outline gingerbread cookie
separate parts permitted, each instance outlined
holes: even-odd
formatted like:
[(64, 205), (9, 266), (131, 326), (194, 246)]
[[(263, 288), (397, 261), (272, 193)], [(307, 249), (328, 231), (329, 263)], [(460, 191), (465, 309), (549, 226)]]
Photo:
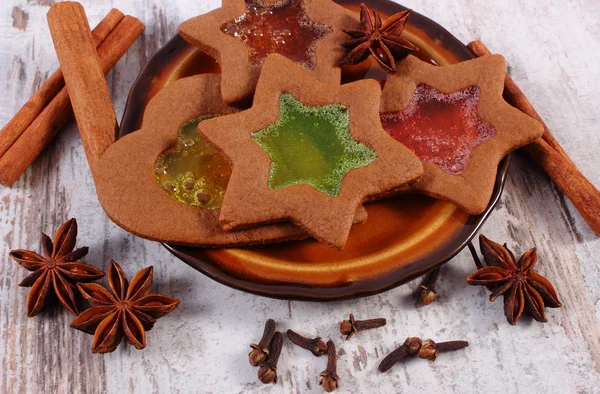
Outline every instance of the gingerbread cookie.
[[(229, 163), (224, 156), (209, 145), (197, 134), (196, 125), (212, 117), (233, 113), (237, 110), (224, 104), (220, 98), (220, 76), (216, 74), (204, 74), (176, 81), (163, 88), (150, 102), (146, 109), (141, 129), (120, 139), (109, 148), (102, 159), (96, 182), (99, 199), (108, 216), (117, 224), (128, 231), (142, 237), (158, 241), (185, 245), (217, 247), (260, 244), (308, 237), (306, 233), (297, 227), (290, 224), (271, 225), (243, 231), (224, 232), (218, 223), (219, 209), (231, 171)], [(356, 217), (358, 222), (366, 220), (366, 211), (361, 206)]]
[(395, 141), (383, 129), (379, 120), (380, 86), (376, 80), (365, 80), (343, 85), (328, 85), (314, 79), (311, 73), (283, 56), (273, 54), (267, 59), (257, 86), (252, 108), (243, 112), (204, 121), (198, 125), (199, 133), (230, 158), (233, 168), (219, 217), (222, 227), (227, 231), (269, 223), (290, 220), (319, 240), (337, 248), (344, 247), (357, 207), (365, 201), (388, 195), (419, 178), (423, 170), (420, 160), (405, 147)]
[(470, 214), (480, 214), (486, 209), (492, 194), (499, 162), (508, 153), (533, 141), (542, 135), (543, 127), (537, 121), (511, 106), (503, 98), (506, 62), (502, 56), (494, 55), (468, 61), (455, 65), (440, 67), (429, 64), (411, 56), (398, 64), (398, 73), (389, 76), (382, 93), (381, 110), (381, 122), (390, 135), (413, 151), (423, 162), (426, 174), (412, 188), (436, 198), (446, 200), (454, 203)]
[(223, 100), (229, 104), (249, 103), (255, 88), (262, 65), (268, 54), (273, 53), (282, 54), (310, 71), (313, 77), (327, 83), (339, 84), (341, 76), (340, 61), (344, 55), (344, 50), (340, 45), (347, 39), (342, 29), (355, 29), (360, 26), (357, 18), (351, 12), (329, 0), (224, 0), (220, 8), (206, 14), (191, 19), (179, 25), (179, 32), (182, 37), (216, 59), (220, 64), (223, 76), (222, 83)]

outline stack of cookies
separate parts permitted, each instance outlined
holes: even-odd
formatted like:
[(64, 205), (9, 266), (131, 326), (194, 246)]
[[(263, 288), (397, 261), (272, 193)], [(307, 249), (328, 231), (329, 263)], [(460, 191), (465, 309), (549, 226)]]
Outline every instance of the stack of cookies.
[[(108, 215), (124, 228), (143, 237), (180, 244), (215, 247), (257, 244), (312, 237), (337, 249), (345, 247), (352, 225), (369, 220), (362, 204), (400, 193), (421, 193), (456, 204), (471, 215), (484, 212), (492, 194), (499, 161), (511, 151), (542, 136), (542, 125), (505, 102), (502, 97), (506, 63), (501, 56), (484, 57), (455, 65), (441, 67), (422, 61), (410, 53), (418, 49), (401, 36), (410, 14), (409, 10), (383, 21), (378, 14), (363, 5), (359, 16), (329, 0), (224, 0), (221, 8), (182, 23), (178, 31), (186, 40), (218, 61), (222, 74), (202, 74), (172, 82), (152, 100), (146, 110), (141, 130), (122, 138), (108, 150), (105, 162), (113, 165), (105, 170), (98, 191)], [(362, 62), (371, 55), (389, 74), (383, 88), (377, 80), (367, 79), (341, 84), (342, 66)], [(128, 164), (119, 176), (114, 175), (115, 162)], [(123, 191), (123, 185), (137, 183), (137, 189)]]

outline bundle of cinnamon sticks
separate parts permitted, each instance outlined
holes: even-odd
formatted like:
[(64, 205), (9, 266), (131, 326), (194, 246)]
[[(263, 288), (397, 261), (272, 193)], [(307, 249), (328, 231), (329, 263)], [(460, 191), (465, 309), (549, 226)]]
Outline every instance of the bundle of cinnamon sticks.
[[(11, 187), (41, 153), (59, 131), (73, 117), (73, 111), (61, 69), (53, 73), (37, 92), (33, 96), (18, 112), (0, 132), (0, 184)], [(113, 8), (92, 32), (93, 43), (96, 48), (102, 70), (104, 74), (108, 73), (143, 32), (145, 27), (141, 21), (131, 16), (126, 16), (119, 10)]]

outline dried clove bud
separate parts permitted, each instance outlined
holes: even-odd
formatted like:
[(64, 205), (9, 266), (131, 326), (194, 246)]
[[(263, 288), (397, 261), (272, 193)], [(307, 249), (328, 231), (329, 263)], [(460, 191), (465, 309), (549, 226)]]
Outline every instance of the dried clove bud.
[(308, 338), (301, 335), (290, 329), (287, 331), (287, 335), (291, 342), (300, 347), (308, 350), (312, 352), (316, 356), (320, 356), (327, 353), (328, 349), (327, 344), (323, 341), (321, 337), (317, 337), (313, 339)]
[(417, 354), (419, 349), (422, 345), (422, 342), (420, 338), (414, 337), (409, 337), (405, 342), (406, 347), (407, 345), (407, 351), (410, 356), (413, 356)]
[(268, 319), (266, 323), (262, 338), (258, 344), (251, 344), (250, 346), (253, 350), (249, 354), (249, 361), (252, 366), (258, 366), (266, 357), (269, 353), (269, 346), (272, 341), (276, 328), (276, 322), (272, 319)]
[(383, 359), (378, 368), (380, 372), (385, 372), (399, 362), (410, 356), (412, 357), (417, 356), (420, 358), (434, 361), (440, 352), (458, 350), (468, 346), (468, 342), (464, 341), (452, 341), (437, 343), (430, 339), (426, 340), (423, 344), (421, 339), (414, 337), (409, 337), (402, 346), (395, 350)]
[(264, 361), (259, 364), (260, 366), (258, 373), (258, 377), (260, 381), (264, 384), (277, 383), (278, 379), (277, 372), (277, 364), (281, 353), (283, 342), (283, 335), (279, 332), (275, 332), (272, 340), (268, 350), (268, 353)]
[(405, 341), (401, 346), (389, 354), (383, 359), (378, 368), (379, 372), (385, 372), (392, 368), (396, 364), (404, 359), (409, 356), (415, 356), (418, 352), (422, 345), (421, 339), (416, 337), (408, 337)]
[(355, 320), (353, 314), (350, 314), (348, 320), (345, 320), (340, 323), (340, 333), (346, 336), (346, 340), (348, 340), (355, 334), (361, 331), (381, 327), (386, 325), (386, 318), (381, 318), (365, 320)]
[(320, 374), (321, 378), (319, 383), (323, 388), (327, 392), (331, 392), (335, 391), (338, 387), (339, 377), (337, 374), (337, 355), (335, 345), (333, 341), (329, 340), (327, 344), (328, 363), (325, 371)]
[(452, 351), (462, 349), (468, 347), (468, 342), (464, 341), (451, 341), (438, 343), (436, 344), (432, 339), (427, 339), (421, 347), (418, 352), (417, 356), (423, 359), (427, 359), (433, 362), (436, 359), (440, 352)]
[(424, 305), (429, 305), (433, 303), (436, 299), (437, 293), (437, 283), (439, 279), (440, 271), (440, 267), (430, 272), (425, 276), (421, 285), (419, 289), (419, 294), (421, 301)]
[(421, 285), (420, 290), (420, 298), (423, 305), (429, 305), (433, 303), (436, 299), (437, 295), (437, 291), (433, 289), (427, 287), (423, 285)]

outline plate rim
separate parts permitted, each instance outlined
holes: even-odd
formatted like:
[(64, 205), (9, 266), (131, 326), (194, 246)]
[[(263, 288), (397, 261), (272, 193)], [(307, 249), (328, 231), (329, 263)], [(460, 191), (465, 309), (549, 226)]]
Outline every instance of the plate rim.
[[(471, 228), (465, 234), (459, 233), (456, 237), (456, 241), (461, 240), (442, 257), (433, 262), (428, 263), (420, 262), (420, 267), (414, 269), (415, 261), (404, 267), (412, 272), (402, 275), (395, 274), (390, 280), (382, 282), (381, 278), (353, 281), (344, 286), (320, 287), (302, 286), (298, 284), (280, 283), (268, 284), (255, 282), (250, 279), (243, 279), (220, 268), (214, 263), (193, 257), (184, 252), (191, 247), (161, 243), (165, 248), (177, 258), (216, 282), (235, 289), (253, 294), (277, 299), (307, 301), (335, 301), (359, 298), (382, 293), (411, 281), (449, 262), (469, 244), (489, 217), (500, 200), (507, 177), (511, 158), (510, 153), (500, 162), (491, 199), (485, 211), (480, 215), (470, 216), (464, 228)], [(181, 49), (180, 45), (187, 47), (191, 46), (176, 34), (148, 60), (133, 84), (128, 96), (121, 123), (119, 138), (135, 130), (135, 124), (139, 123), (140, 116), (139, 109), (135, 111), (137, 97), (143, 92), (142, 82), (145, 76), (157, 66), (158, 59)], [(410, 19), (416, 25), (426, 25), (438, 38), (451, 41), (453, 46), (461, 49), (462, 53), (457, 55), (465, 60), (474, 58), (473, 54), (461, 41), (436, 22), (414, 11)], [(384, 7), (394, 13), (408, 8), (389, 0), (345, 0), (344, 4), (358, 5), (363, 2), (370, 6)]]

